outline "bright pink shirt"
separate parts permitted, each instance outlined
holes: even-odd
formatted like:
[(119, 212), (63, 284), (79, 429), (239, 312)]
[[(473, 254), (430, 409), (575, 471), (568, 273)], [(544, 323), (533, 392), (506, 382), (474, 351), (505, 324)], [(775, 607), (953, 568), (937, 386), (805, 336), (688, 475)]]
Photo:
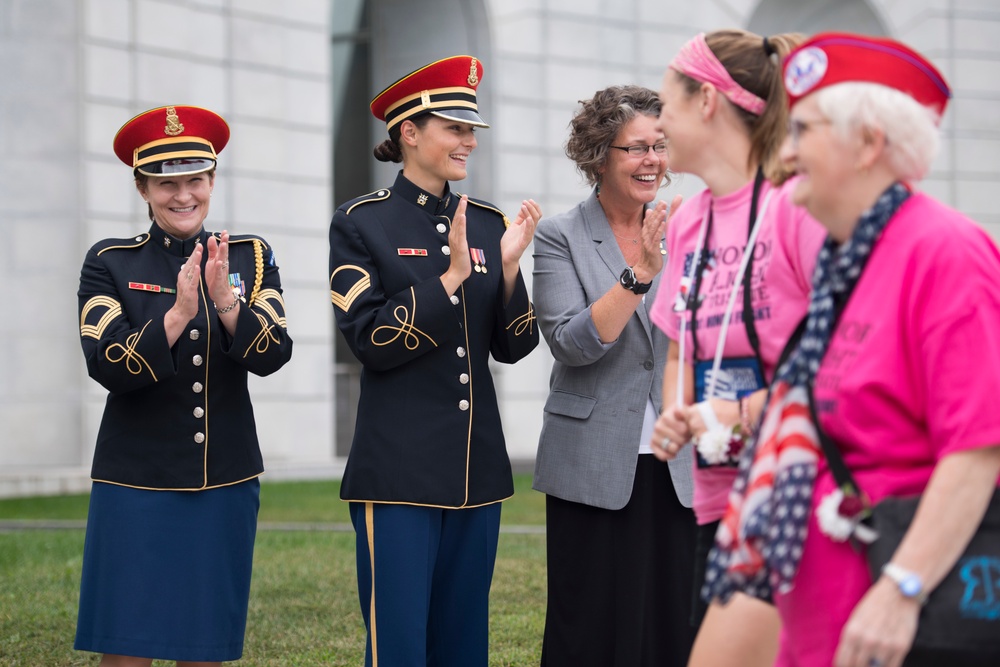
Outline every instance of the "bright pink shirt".
[[(670, 221), (667, 236), (667, 266), (650, 315), (652, 320), (673, 342), (679, 339), (681, 314), (672, 311), (682, 277), (693, 259), (704, 214), (712, 205), (714, 219), (708, 245), (717, 263), (704, 274), (700, 293), (705, 298), (698, 310), (697, 333), (700, 359), (714, 358), (724, 313), (747, 241), (753, 185), (751, 181), (737, 192), (714, 199), (707, 189), (685, 202)], [(791, 204), (790, 193), (794, 186), (794, 179), (777, 188), (765, 181), (760, 192), (759, 211), (768, 192), (774, 190), (758, 235), (752, 270), (751, 295), (766, 380), (770, 380), (783, 346), (807, 310), (813, 267), (826, 231), (801, 208)], [(725, 510), (728, 493), (736, 475), (736, 468), (720, 467), (701, 469), (695, 465), (693, 506), (699, 525), (720, 519)], [(752, 357), (754, 352), (747, 337), (742, 316), (742, 289), (729, 324), (724, 351), (724, 357)], [(689, 326), (685, 346), (686, 363), (691, 363), (692, 346)]]
[[(914, 193), (888, 223), (842, 315), (816, 379), (815, 397), (822, 427), (838, 443), (857, 482), (875, 503), (889, 495), (915, 495), (923, 491), (938, 460), (951, 453), (1000, 443), (1000, 411), (996, 407), (1000, 383), (1000, 253), (986, 233), (961, 214), (924, 195)], [(864, 556), (846, 543), (836, 543), (819, 531), (815, 517), (816, 506), (836, 485), (824, 464), (819, 472), (804, 552), (793, 591), (776, 599), (783, 625), (782, 652), (777, 665), (830, 666), (845, 622), (872, 582)]]

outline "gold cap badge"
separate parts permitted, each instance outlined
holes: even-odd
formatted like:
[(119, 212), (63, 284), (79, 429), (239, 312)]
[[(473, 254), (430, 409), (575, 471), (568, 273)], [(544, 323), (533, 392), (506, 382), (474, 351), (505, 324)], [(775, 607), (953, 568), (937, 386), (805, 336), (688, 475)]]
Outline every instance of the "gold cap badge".
[(180, 134), (185, 130), (184, 125), (180, 123), (179, 118), (174, 107), (166, 107), (166, 122), (167, 124), (164, 129), (164, 133), (169, 136), (176, 136)]
[(478, 85), (479, 81), (477, 70), (477, 60), (474, 56), (472, 59), (471, 57), (470, 72), (467, 81), (470, 86), (475, 87)]

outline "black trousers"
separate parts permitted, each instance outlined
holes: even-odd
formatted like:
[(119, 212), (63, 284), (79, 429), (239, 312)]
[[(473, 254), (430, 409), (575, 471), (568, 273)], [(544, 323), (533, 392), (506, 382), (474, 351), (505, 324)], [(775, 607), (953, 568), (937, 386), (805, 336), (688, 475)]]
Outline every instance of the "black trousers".
[(679, 504), (667, 466), (650, 455), (640, 455), (632, 495), (623, 510), (607, 510), (546, 496), (547, 530), (548, 602), (541, 661), (542, 667), (686, 667), (696, 630), (690, 625), (695, 525), (693, 512)]

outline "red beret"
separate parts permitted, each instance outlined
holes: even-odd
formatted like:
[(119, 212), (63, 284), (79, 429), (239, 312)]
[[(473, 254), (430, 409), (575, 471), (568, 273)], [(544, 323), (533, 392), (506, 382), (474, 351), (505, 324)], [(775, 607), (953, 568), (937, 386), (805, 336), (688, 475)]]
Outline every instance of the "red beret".
[(428, 113), (480, 127), (490, 127), (478, 113), (476, 90), (483, 77), (483, 65), (476, 57), (461, 55), (437, 61), (408, 74), (386, 88), (371, 101), (370, 108), (375, 117), (386, 122), (388, 131), (404, 120)]
[(900, 42), (888, 38), (829, 32), (817, 34), (803, 43), (786, 57), (784, 64), (784, 82), (791, 108), (803, 97), (825, 87), (844, 82), (866, 82), (880, 84), (900, 91), (942, 115), (952, 92), (941, 74), (927, 59)]
[(215, 165), (217, 156), (228, 142), (230, 135), (229, 125), (217, 114), (204, 108), (189, 106), (167, 106), (153, 109), (137, 115), (122, 126), (114, 138), (114, 151), (119, 158), (137, 172), (152, 176), (193, 174), (209, 170)]

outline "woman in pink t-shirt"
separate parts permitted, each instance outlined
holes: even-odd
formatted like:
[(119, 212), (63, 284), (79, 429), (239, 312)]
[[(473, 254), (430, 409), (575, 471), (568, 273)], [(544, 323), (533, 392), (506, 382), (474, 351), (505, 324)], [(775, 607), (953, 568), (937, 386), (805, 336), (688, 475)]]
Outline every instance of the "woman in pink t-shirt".
[[(926, 174), (939, 142), (937, 126), (951, 92), (941, 74), (924, 58), (896, 40), (827, 32), (811, 38), (785, 60), (784, 77), (790, 104), (790, 133), (781, 154), (800, 174), (790, 195), (830, 232), (817, 260), (808, 317), (799, 340), (777, 372), (757, 440), (746, 453), (709, 561), (708, 588), (723, 600), (735, 591), (773, 596), (783, 625), (777, 666), (896, 667), (901, 664), (958, 664), (956, 660), (909, 655), (923, 601), (954, 565), (980, 523), (1000, 475), (1000, 412), (995, 407), (1000, 385), (1000, 253), (986, 233), (961, 214), (911, 188)], [(890, 496), (922, 496), (917, 513), (880, 577), (870, 576), (862, 543), (873, 537), (859, 520), (865, 508)], [(819, 425), (854, 476), (859, 492), (848, 496), (834, 480), (808, 407), (811, 386)], [(984, 664), (977, 655), (960, 664)]]
[(713, 605), (707, 610), (700, 597), (706, 559), (736, 473), (736, 442), (729, 448), (734, 432), (749, 435), (766, 397), (766, 388), (784, 344), (805, 312), (814, 260), (826, 231), (789, 201), (788, 173), (781, 169), (776, 156), (787, 125), (785, 98), (780, 85), (780, 57), (791, 50), (800, 38), (791, 34), (766, 38), (740, 30), (724, 30), (694, 37), (681, 50), (664, 75), (660, 124), (668, 140), (672, 170), (698, 175), (709, 187), (682, 205), (670, 222), (667, 236), (668, 264), (650, 318), (670, 339), (663, 391), (663, 410), (655, 426), (651, 449), (661, 459), (670, 460), (690, 441), (695, 440), (694, 507), (698, 523), (693, 624), (702, 623), (691, 658), (691, 665), (770, 665), (777, 650), (778, 619), (772, 606), (741, 594), (727, 606)]

